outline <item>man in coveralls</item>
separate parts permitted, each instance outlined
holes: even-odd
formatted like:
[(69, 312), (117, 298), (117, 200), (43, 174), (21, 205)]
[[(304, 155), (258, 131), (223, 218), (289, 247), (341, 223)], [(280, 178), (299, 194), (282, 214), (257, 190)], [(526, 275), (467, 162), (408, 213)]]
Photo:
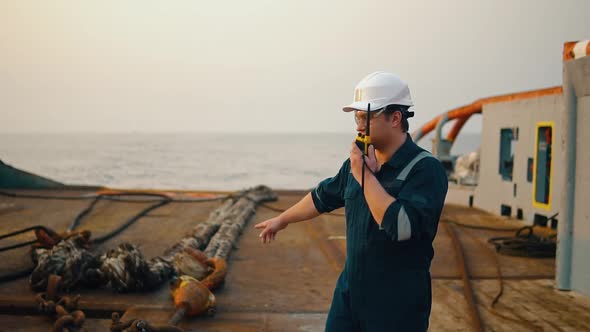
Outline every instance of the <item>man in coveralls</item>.
[[(326, 324), (326, 331), (427, 331), (431, 307), (431, 287), (430, 264), (434, 254), (432, 245), (448, 188), (446, 173), (440, 162), (429, 153), (415, 144), (408, 133), (408, 118), (414, 115), (408, 109), (413, 106), (408, 85), (393, 73), (376, 72), (367, 76), (356, 85), (354, 102), (342, 110), (354, 113), (358, 132), (365, 134), (369, 102), (371, 146), (366, 157), (355, 143), (351, 145), (350, 158), (345, 161), (337, 174), (324, 180), (300, 201), (277, 217), (259, 223), (255, 227), (263, 230), (260, 235), (263, 244), (274, 240), (277, 232), (287, 227), (291, 223), (311, 219), (321, 214), (345, 206), (346, 216), (347, 254), (345, 266), (337, 282)], [(365, 163), (364, 191), (361, 187), (363, 159)]]

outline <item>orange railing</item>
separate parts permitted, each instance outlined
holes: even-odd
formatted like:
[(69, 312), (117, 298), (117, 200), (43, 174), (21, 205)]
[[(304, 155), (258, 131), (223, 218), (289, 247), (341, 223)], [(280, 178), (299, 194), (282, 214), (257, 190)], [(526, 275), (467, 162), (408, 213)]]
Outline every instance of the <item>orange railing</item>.
[[(468, 119), (474, 114), (481, 113), (484, 106), (489, 104), (534, 98), (549, 95), (562, 94), (562, 87), (560, 86), (536, 90), (528, 91), (509, 94), (490, 97), (480, 99), (470, 104), (459, 107), (451, 110), (446, 113), (447, 121), (456, 120), (451, 130), (447, 136), (447, 140), (453, 142)], [(435, 129), (439, 121), (444, 118), (445, 114), (441, 114), (428, 122), (412, 134), (413, 139), (416, 141), (420, 139)]]

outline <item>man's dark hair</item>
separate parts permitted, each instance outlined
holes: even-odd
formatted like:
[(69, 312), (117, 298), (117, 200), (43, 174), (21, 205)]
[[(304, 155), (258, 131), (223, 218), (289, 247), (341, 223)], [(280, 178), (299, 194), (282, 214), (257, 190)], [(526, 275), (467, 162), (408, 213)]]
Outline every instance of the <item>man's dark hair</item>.
[(408, 112), (409, 106), (402, 105), (398, 105), (394, 104), (395, 105), (387, 105), (383, 113), (389, 116), (390, 115), (397, 111), (401, 112), (402, 118), (402, 123), (401, 121), (402, 129), (404, 132), (408, 132), (409, 128), (409, 125), (408, 118), (413, 117), (414, 113), (414, 112)]

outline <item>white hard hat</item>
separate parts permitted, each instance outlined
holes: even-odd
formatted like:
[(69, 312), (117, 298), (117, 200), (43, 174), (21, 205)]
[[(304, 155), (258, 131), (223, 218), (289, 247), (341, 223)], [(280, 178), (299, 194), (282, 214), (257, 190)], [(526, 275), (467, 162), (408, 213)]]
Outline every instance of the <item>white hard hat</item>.
[(413, 106), (409, 89), (407, 84), (396, 75), (388, 72), (377, 71), (368, 75), (359, 82), (355, 88), (354, 100), (353, 103), (343, 108), (343, 111), (348, 112), (358, 110), (363, 111), (367, 111), (368, 102), (371, 104), (371, 110), (377, 110), (389, 105), (404, 105), (409, 107)]

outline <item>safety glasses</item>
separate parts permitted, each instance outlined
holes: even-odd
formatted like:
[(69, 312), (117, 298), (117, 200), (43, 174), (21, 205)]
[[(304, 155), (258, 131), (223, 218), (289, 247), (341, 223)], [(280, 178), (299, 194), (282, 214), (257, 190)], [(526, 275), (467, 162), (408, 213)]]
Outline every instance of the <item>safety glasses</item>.
[[(363, 123), (361, 124), (366, 124), (367, 120), (367, 112), (365, 111), (361, 111), (355, 110), (354, 113), (355, 122), (357, 125)], [(381, 109), (373, 111), (370, 112), (370, 120), (372, 120), (376, 118), (382, 114), (385, 109), (386, 108), (381, 108)]]

